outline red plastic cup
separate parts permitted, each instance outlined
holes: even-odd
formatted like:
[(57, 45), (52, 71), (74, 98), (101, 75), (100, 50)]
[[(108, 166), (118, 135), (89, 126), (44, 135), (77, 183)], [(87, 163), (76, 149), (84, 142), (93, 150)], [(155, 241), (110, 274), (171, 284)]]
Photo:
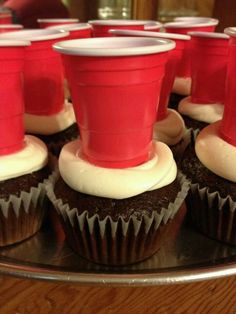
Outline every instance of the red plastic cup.
[[(166, 23), (163, 26), (166, 32), (169, 33), (187, 34), (192, 31), (207, 32), (214, 32), (217, 25), (219, 21), (217, 19), (209, 18), (202, 18), (203, 20), (197, 20), (193, 18), (191, 20), (189, 17), (189, 20), (183, 21), (174, 22)], [(182, 59), (178, 66), (176, 76), (178, 77), (182, 77), (187, 78), (191, 76), (190, 58), (189, 53), (189, 49), (185, 49), (183, 57)]]
[(236, 27), (225, 28), (225, 33), (230, 36), (229, 45), (229, 52), (227, 68), (226, 82), (225, 97), (225, 102), (223, 118), (220, 127), (220, 134), (223, 139), (230, 144), (236, 146), (236, 106), (235, 108), (236, 100), (236, 88), (235, 90), (236, 82), (236, 74), (235, 76), (236, 70)]
[(20, 30), (23, 28), (23, 25), (17, 24), (0, 24), (0, 33), (10, 32)]
[(192, 80), (191, 93), (191, 102), (195, 103), (204, 104), (219, 103), (223, 104), (225, 96), (225, 85), (228, 56), (228, 48), (229, 36), (223, 33), (201, 32), (190, 32), (191, 37), (190, 44), (191, 69), (192, 73), (191, 76)]
[(81, 135), (83, 154), (88, 161), (98, 166), (112, 168), (122, 168), (135, 166), (144, 162), (148, 159), (151, 150), (153, 126), (155, 122), (159, 95), (169, 50), (174, 48), (174, 41), (151, 38), (139, 38), (135, 37), (123, 38), (96, 38), (67, 41), (55, 44), (54, 48), (62, 54), (65, 69), (71, 91), (74, 108)]
[(69, 39), (75, 39), (84, 38), (88, 38), (92, 37), (92, 26), (87, 23), (75, 23), (73, 24), (59, 25), (48, 27), (48, 29), (55, 29), (69, 32), (68, 40)]
[(22, 149), (24, 145), (24, 129), (23, 125), (24, 103), (22, 80), (22, 74), (24, 65), (25, 47), (31, 44), (26, 41), (15, 41), (5, 40), (0, 42), (0, 97), (1, 101), (0, 110), (0, 155), (5, 155), (13, 153)]
[(191, 31), (195, 31), (204, 32), (202, 31), (209, 32), (214, 32), (216, 27), (217, 26), (219, 22), (217, 19), (211, 18), (205, 18), (197, 17), (199, 18), (193, 17), (189, 17), (185, 18), (181, 18), (181, 20), (176, 21), (163, 24), (165, 31), (170, 33), (189, 34), (187, 33)]
[(174, 34), (168, 33), (170, 34), (165, 34), (166, 38), (174, 40), (176, 44), (176, 48), (169, 52), (169, 57), (168, 61), (166, 65), (166, 70), (161, 90), (157, 116), (157, 122), (166, 118), (168, 113), (168, 108), (169, 98), (172, 90), (176, 75), (179, 64), (182, 60), (185, 52), (188, 46), (188, 44), (190, 40), (190, 36), (186, 35), (178, 34)]
[(24, 69), (24, 85), (25, 107), (25, 112), (30, 114), (39, 115), (52, 115), (61, 111), (64, 107), (64, 77), (61, 59), (59, 54), (52, 49), (52, 45), (57, 42), (62, 38), (68, 37), (68, 33), (55, 30), (44, 29), (40, 30), (25, 30), (3, 34), (0, 34), (0, 39), (9, 38), (7, 39), (18, 40), (22, 39), (29, 40), (32, 44), (26, 48), (25, 64)]
[(10, 10), (6, 8), (2, 7), (1, 9), (0, 7), (0, 24), (12, 24), (12, 14)]
[(153, 32), (160, 32), (160, 31), (162, 27), (162, 23), (161, 23), (157, 21), (146, 21), (144, 26), (144, 30), (146, 31)]
[(46, 18), (44, 19), (38, 19), (37, 21), (39, 25), (40, 28), (47, 28), (52, 26), (61, 25), (71, 24), (78, 23), (79, 21), (79, 19), (75, 18)]
[(109, 32), (115, 36), (124, 36), (160, 38), (169, 39), (175, 41), (176, 46), (174, 50), (169, 51), (168, 56), (168, 60), (166, 64), (166, 69), (161, 88), (160, 97), (158, 108), (157, 119), (158, 121), (166, 118), (168, 112), (167, 109), (170, 95), (174, 82), (175, 77), (176, 75), (176, 71), (178, 64), (181, 60), (184, 52), (190, 39), (189, 35), (176, 34), (164, 33), (156, 33), (144, 31), (120, 30), (112, 30)]
[(91, 24), (93, 29), (93, 37), (108, 37), (112, 36), (109, 32), (109, 30), (113, 29), (117, 29), (136, 30), (144, 30), (145, 25), (148, 21), (138, 20), (93, 20), (88, 22)]
[(174, 18), (174, 22), (179, 22), (196, 23), (202, 23), (215, 22), (215, 23), (219, 22), (218, 20), (210, 17), (194, 16), (179, 16)]

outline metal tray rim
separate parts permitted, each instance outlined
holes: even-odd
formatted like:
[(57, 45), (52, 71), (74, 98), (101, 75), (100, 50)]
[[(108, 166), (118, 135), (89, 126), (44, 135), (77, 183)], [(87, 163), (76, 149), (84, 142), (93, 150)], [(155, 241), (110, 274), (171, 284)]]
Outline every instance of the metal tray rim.
[(232, 263), (222, 264), (206, 267), (183, 269), (184, 270), (162, 271), (153, 273), (137, 274), (118, 274), (110, 273), (112, 274), (100, 273), (87, 273), (64, 271), (60, 271), (46, 268), (29, 266), (24, 266), (2, 261), (0, 264), (0, 274), (13, 276), (28, 279), (35, 279), (51, 281), (65, 282), (92, 285), (102, 285), (125, 286), (142, 286), (165, 285), (194, 282), (220, 278), (236, 275), (236, 263)]

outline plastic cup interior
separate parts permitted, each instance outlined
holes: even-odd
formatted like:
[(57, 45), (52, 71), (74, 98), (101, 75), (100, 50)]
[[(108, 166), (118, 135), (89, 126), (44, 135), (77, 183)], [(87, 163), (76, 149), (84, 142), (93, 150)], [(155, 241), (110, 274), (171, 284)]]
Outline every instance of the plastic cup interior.
[(175, 47), (175, 43), (171, 40), (165, 39), (151, 38), (127, 37), (111, 37), (107, 38), (94, 38), (74, 40), (70, 40), (57, 43), (53, 45), (54, 49), (61, 53), (73, 55), (101, 56), (113, 56), (132, 55), (149, 54), (171, 50)]
[(34, 29), (30, 30), (22, 30), (11, 32), (0, 34), (0, 39), (17, 39), (34, 41), (47, 40), (65, 37), (69, 35), (69, 33), (65, 31), (58, 30), (40, 29)]

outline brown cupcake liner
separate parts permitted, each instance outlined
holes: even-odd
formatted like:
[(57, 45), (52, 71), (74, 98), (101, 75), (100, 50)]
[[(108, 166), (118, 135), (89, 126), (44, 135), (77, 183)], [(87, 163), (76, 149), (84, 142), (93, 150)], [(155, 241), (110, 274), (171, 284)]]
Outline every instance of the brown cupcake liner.
[(58, 174), (57, 174), (46, 184), (47, 194), (56, 209), (61, 219), (61, 222), (65, 232), (67, 241), (72, 248), (81, 256), (85, 257), (89, 260), (100, 264), (115, 265), (131, 264), (145, 259), (154, 254), (159, 248), (163, 235), (167, 232), (169, 223), (175, 216), (183, 202), (188, 192), (189, 184), (184, 175), (179, 174), (179, 179), (181, 183), (181, 190), (176, 197), (175, 201), (169, 204), (168, 208), (162, 208), (160, 213), (154, 212), (151, 217), (143, 216), (140, 221), (132, 214), (127, 222), (121, 216), (115, 222), (110, 215), (101, 221), (98, 214), (89, 217), (89, 212), (85, 210), (82, 214), (78, 214), (77, 208), (70, 208), (68, 204), (63, 204), (61, 199), (57, 199), (53, 190)]
[(218, 192), (209, 192), (209, 187), (200, 188), (198, 183), (194, 184), (191, 184), (189, 194), (186, 200), (188, 211), (188, 216), (192, 225), (196, 227), (197, 230), (211, 238), (222, 242), (227, 244), (236, 245), (236, 202), (229, 196), (222, 198)]
[(31, 187), (29, 192), (22, 191), (19, 197), (14, 195), (10, 195), (9, 200), (0, 199), (0, 246), (5, 246), (16, 243), (28, 238), (36, 233), (40, 229), (44, 217), (48, 202), (48, 199), (46, 195), (45, 187), (44, 183), (39, 183), (37, 187)]

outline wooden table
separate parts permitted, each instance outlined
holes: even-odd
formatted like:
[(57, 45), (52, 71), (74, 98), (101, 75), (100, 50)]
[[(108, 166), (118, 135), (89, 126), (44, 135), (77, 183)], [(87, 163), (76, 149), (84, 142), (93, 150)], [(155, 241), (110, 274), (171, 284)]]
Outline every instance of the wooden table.
[(212, 313), (217, 314), (236, 313), (236, 276), (219, 279), (193, 283), (162, 286), (140, 287), (123, 287), (83, 286), (76, 284), (71, 284), (40, 281), (35, 281), (10, 277), (0, 277), (0, 314), (18, 314), (57, 313), (61, 314), (80, 313), (94, 313), (98, 314), (103, 313), (148, 313), (190, 313), (199, 314)]

